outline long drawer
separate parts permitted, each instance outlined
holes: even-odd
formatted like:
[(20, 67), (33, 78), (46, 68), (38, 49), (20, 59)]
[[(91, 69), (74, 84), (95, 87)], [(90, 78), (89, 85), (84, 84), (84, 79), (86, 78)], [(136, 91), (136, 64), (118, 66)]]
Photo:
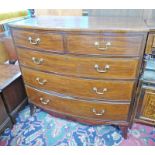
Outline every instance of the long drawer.
[(136, 56), (140, 55), (141, 46), (143, 39), (144, 36), (140, 34), (133, 34), (131, 35), (130, 33), (126, 34), (122, 33), (103, 33), (105, 34), (91, 35), (73, 35), (75, 34), (69, 35), (67, 37), (67, 50), (72, 53), (77, 54), (99, 55), (107, 55), (126, 56)]
[(56, 112), (63, 113), (61, 114), (71, 115), (79, 117), (83, 117), (95, 119), (114, 120), (118, 120), (120, 121), (127, 120), (128, 113), (130, 104), (126, 103), (126, 104), (107, 102), (90, 102), (83, 100), (79, 100), (57, 96), (43, 92), (33, 88), (26, 86), (27, 93), (29, 97), (30, 102), (31, 102), (37, 106), (41, 107), (46, 110), (50, 110)]
[(29, 85), (37, 87), (35, 88), (40, 88), (45, 90), (52, 91), (63, 94), (71, 96), (79, 97), (84, 98), (100, 99), (109, 100), (125, 101), (129, 101), (131, 100), (132, 92), (134, 84), (134, 81), (124, 81), (104, 80), (93, 80), (80, 78), (76, 78), (46, 73), (22, 67), (22, 71), (24, 79), (24, 81)]
[(13, 35), (15, 43), (17, 46), (21, 46), (29, 48), (41, 50), (45, 50), (53, 52), (63, 53), (64, 52), (63, 43), (63, 36), (59, 34), (51, 33), (44, 31), (37, 31), (35, 30), (31, 31), (17, 30), (13, 30)]
[(135, 79), (137, 75), (138, 65), (138, 58), (129, 58), (131, 59), (125, 58), (108, 58), (88, 57), (76, 57), (68, 55), (64, 55), (50, 54), (43, 52), (38, 52), (30, 50), (23, 49), (21, 48), (17, 48), (18, 56), (19, 60), (22, 65), (49, 72), (57, 73), (66, 75), (70, 75), (74, 76), (83, 77), (97, 78), (104, 79)]

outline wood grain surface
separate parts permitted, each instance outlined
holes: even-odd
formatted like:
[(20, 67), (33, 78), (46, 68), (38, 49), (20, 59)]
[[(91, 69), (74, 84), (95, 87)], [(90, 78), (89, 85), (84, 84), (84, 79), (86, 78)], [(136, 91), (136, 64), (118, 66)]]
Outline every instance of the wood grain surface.
[(44, 17), (40, 17), (30, 18), (25, 20), (21, 20), (16, 22), (13, 22), (9, 24), (12, 28), (25, 28), (31, 30), (31, 29), (46, 30), (55, 30), (80, 32), (90, 31), (99, 32), (111, 31), (112, 32), (138, 32), (147, 32), (150, 30), (149, 29), (143, 19), (139, 18), (134, 18), (118, 17), (112, 18), (114, 17), (102, 17), (76, 16), (46, 16)]
[[(30, 67), (35, 69), (42, 70), (47, 72), (51, 72), (61, 74), (73, 76), (84, 77), (94, 78), (105, 79), (133, 79), (137, 78), (137, 74), (139, 59), (137, 58), (110, 58), (90, 57), (78, 57), (67, 55), (62, 55), (50, 54), (43, 52), (38, 52), (33, 50), (29, 50), (20, 48), (17, 48), (18, 57), (21, 64), (22, 65)], [(111, 66), (107, 72), (103, 73), (98, 72), (95, 66), (97, 63), (99, 70), (104, 70), (106, 65), (107, 65)], [(38, 59), (43, 59), (43, 63), (39, 65), (35, 64), (32, 60), (33, 56), (34, 57)]]
[(0, 65), (0, 91), (16, 79), (21, 75), (21, 73), (19, 67), (20, 66), (15, 65), (1, 64)]
[[(80, 97), (78, 98), (98, 99), (109, 100), (126, 101), (130, 101), (134, 84), (134, 81), (124, 81), (104, 80), (93, 80), (80, 78), (76, 78), (64, 76), (61, 76), (53, 74), (37, 71), (23, 67), (21, 67), (25, 83), (32, 86), (46, 90), (55, 92), (71, 96)], [(104, 92), (105, 88), (106, 89), (108, 90)], [(102, 94), (97, 94), (99, 93), (104, 93)]]
[[(90, 102), (82, 100), (76, 100), (58, 97), (59, 96), (53, 96), (51, 93), (50, 95), (44, 92), (39, 91), (27, 86), (26, 88), (28, 96), (29, 96), (29, 100), (36, 105), (43, 107), (44, 109), (48, 109), (48, 110), (61, 112), (71, 115), (83, 117), (88, 117), (94, 119), (121, 120), (126, 120), (127, 118), (129, 108), (129, 104), (124, 104), (114, 103), (108, 104), (105, 102), (98, 103), (98, 104), (94, 102)], [(40, 98), (42, 98), (45, 100), (49, 100), (48, 104), (45, 104), (47, 105), (41, 103)], [(105, 110), (104, 111), (103, 115), (95, 115), (97, 114), (101, 114), (103, 110)], [(93, 112), (93, 109), (95, 109), (96, 112)]]
[[(37, 31), (33, 30), (35, 31), (24, 31), (14, 30), (13, 33), (14, 38), (16, 46), (17, 45), (22, 46), (35, 49), (46, 50), (57, 51), (58, 53), (62, 53), (64, 51), (63, 46), (63, 39), (62, 35), (50, 33)], [(32, 42), (34, 42), (35, 43), (37, 38), (41, 39), (40, 40), (38, 44), (36, 45), (31, 44), (29, 40), (27, 39), (30, 37), (32, 38)]]
[[(81, 54), (85, 54), (94, 55), (98, 54), (99, 55), (108, 55), (131, 56), (139, 56), (139, 55), (141, 51), (141, 44), (143, 39), (143, 35), (139, 34), (141, 35), (135, 34), (135, 35), (120, 33), (102, 33), (104, 34), (88, 35), (68, 35), (67, 38), (67, 50), (72, 53)], [(109, 42), (111, 45), (107, 47), (108, 48), (104, 50), (100, 50), (100, 48), (106, 48), (106, 44)], [(99, 47), (94, 46), (95, 42), (97, 42), (99, 43)]]

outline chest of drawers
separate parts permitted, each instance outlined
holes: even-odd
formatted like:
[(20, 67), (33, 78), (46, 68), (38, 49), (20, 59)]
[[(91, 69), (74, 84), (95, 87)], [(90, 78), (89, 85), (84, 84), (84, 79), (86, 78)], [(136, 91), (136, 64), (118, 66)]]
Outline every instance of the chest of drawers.
[[(127, 134), (127, 129), (131, 121), (132, 110), (134, 103), (136, 87), (141, 69), (143, 53), (148, 30), (145, 27), (138, 29), (138, 25), (137, 26), (132, 23), (125, 23), (115, 28), (108, 26), (107, 28), (104, 22), (100, 25), (97, 24), (99, 20), (101, 24), (102, 19), (85, 17), (50, 17), (48, 18), (34, 18), (15, 23), (11, 25), (11, 30), (19, 60), (22, 73), (24, 80), (29, 102), (43, 109), (56, 116), (67, 118), (92, 125), (109, 124), (119, 125), (122, 129), (126, 138)], [(138, 24), (142, 27), (143, 22)], [(127, 24), (127, 28), (123, 26)]]

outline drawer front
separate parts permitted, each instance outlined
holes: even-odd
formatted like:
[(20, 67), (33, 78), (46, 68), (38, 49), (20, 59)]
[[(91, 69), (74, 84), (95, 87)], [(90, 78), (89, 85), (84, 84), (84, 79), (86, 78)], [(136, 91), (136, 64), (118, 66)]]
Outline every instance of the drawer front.
[(63, 39), (62, 35), (49, 33), (50, 32), (39, 31), (35, 31), (35, 30), (31, 32), (29, 31), (13, 30), (13, 35), (15, 43), (18, 46), (22, 46), (28, 48), (36, 49), (41, 50), (47, 50), (47, 51), (63, 53), (64, 49), (63, 48)]
[(143, 36), (139, 35), (131, 35), (133, 36), (126, 35), (122, 33), (106, 33), (108, 34), (98, 35), (68, 35), (67, 38), (67, 50), (72, 53), (77, 54), (100, 55), (109, 55), (128, 56), (136, 56), (140, 55), (141, 46), (142, 44)]
[(127, 117), (129, 109), (129, 104), (119, 104), (113, 103), (115, 104), (110, 103), (100, 102), (98, 103), (94, 102), (90, 102), (82, 100), (78, 100), (66, 98), (64, 98), (47, 94), (43, 92), (33, 89), (30, 87), (26, 87), (27, 93), (31, 102), (38, 106), (39, 106), (46, 110), (49, 110), (62, 113), (69, 115), (73, 115), (79, 117), (85, 117), (95, 119), (115, 120), (127, 120)]
[(25, 82), (29, 85), (34, 86), (37, 88), (40, 88), (45, 90), (52, 91), (63, 94), (76, 97), (87, 98), (102, 99), (109, 100), (126, 101), (130, 101), (131, 99), (134, 82), (124, 81), (124, 82), (108, 80), (92, 80), (88, 79), (76, 78), (51, 74), (46, 73), (29, 69), (22, 67), (22, 71)]
[(18, 56), (19, 59), (21, 64), (27, 66), (37, 69), (50, 72), (68, 75), (83, 77), (87, 77), (105, 79), (135, 79), (136, 77), (137, 72), (138, 68), (138, 60), (140, 59), (134, 58), (129, 59), (113, 58), (105, 58), (85, 57), (77, 57), (66, 55), (47, 54), (47, 53), (33, 51), (20, 48), (17, 48)]
[(153, 120), (155, 120), (155, 90), (146, 90), (148, 89), (144, 90), (144, 96), (142, 105), (141, 114), (142, 117), (147, 118)]

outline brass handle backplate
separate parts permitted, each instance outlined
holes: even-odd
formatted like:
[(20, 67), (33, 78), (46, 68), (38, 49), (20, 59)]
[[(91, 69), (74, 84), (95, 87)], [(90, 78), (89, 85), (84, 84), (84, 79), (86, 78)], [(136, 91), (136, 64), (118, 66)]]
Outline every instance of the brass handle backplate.
[(40, 58), (32, 57), (32, 61), (36, 64), (38, 65), (42, 64), (43, 60), (43, 58)]
[(47, 80), (43, 79), (42, 81), (41, 78), (37, 77), (36, 80), (40, 85), (45, 85), (43, 84), (47, 83)]
[(94, 67), (97, 71), (97, 72), (101, 73), (105, 73), (108, 72), (108, 71), (110, 68), (111, 67), (107, 64), (105, 65), (103, 69), (100, 69), (98, 64), (95, 64)]
[(95, 115), (100, 116), (102, 116), (105, 112), (105, 110), (104, 109), (99, 112), (98, 113), (94, 107), (92, 110), (92, 111)]
[(49, 99), (45, 99), (42, 97), (40, 97), (40, 102), (45, 105), (46, 105), (51, 101)]
[(28, 40), (30, 44), (34, 45), (38, 45), (40, 42), (40, 38), (37, 38), (33, 40), (32, 37), (28, 37)]
[(103, 88), (102, 91), (97, 91), (99, 90), (95, 87), (93, 87), (93, 91), (97, 94), (99, 95), (103, 95), (107, 90), (107, 88)]
[(101, 47), (99, 42), (95, 41), (97, 42), (94, 42), (94, 46), (99, 50), (103, 50), (102, 51), (106, 50), (111, 46), (111, 42), (106, 42), (105, 47)]

